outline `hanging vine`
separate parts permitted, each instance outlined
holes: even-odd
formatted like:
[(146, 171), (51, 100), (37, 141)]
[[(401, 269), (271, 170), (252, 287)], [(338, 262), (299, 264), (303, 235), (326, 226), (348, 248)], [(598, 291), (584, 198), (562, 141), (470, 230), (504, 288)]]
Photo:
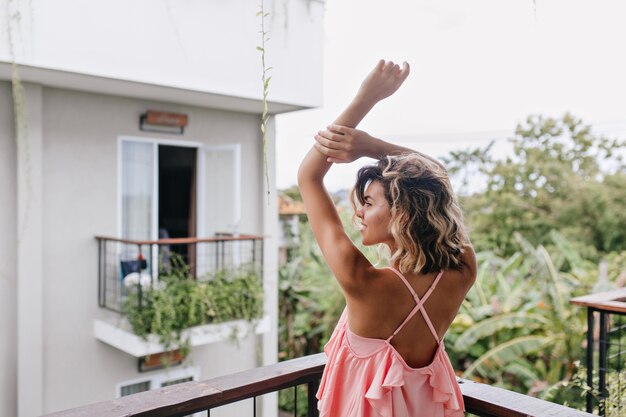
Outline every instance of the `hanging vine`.
[[(15, 139), (16, 143), (18, 156), (21, 160), (26, 189), (26, 201), (23, 214), (23, 220), (21, 223), (17, 238), (18, 244), (22, 239), (27, 225), (32, 202), (32, 171), (30, 149), (27, 120), (26, 116), (27, 112), (25, 96), (18, 65), (16, 61), (16, 52), (14, 32), (19, 35), (21, 32), (21, 16), (19, 0), (7, 0), (5, 4), (5, 22), (9, 53), (12, 69), (11, 81), (14, 116)], [(32, 14), (32, 4), (28, 3)]]
[(265, 12), (263, 0), (260, 0), (260, 9), (257, 15), (261, 21), (261, 28), (260, 32), (261, 36), (261, 45), (255, 48), (261, 53), (262, 74), (263, 96), (262, 103), (263, 101), (261, 123), (261, 129), (263, 146), (264, 168), (267, 189), (268, 203), (269, 205), (270, 189), (269, 173), (267, 155), (267, 123), (269, 119), (268, 102), (267, 98), (269, 91), (269, 85), (271, 78), (268, 74), (272, 67), (266, 67), (265, 55), (266, 49), (266, 42), (270, 40), (269, 35), (265, 28), (265, 18), (269, 16), (269, 12)]

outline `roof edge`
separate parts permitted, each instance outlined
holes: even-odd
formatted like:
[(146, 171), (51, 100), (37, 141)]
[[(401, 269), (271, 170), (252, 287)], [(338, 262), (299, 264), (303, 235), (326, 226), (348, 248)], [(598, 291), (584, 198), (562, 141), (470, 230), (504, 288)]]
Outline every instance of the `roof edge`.
[[(36, 66), (19, 64), (20, 77), (22, 82), (38, 84), (49, 87), (125, 97), (160, 101), (209, 108), (231, 111), (258, 114), (262, 114), (262, 101), (258, 99), (220, 94), (207, 91), (193, 90), (183, 88), (115, 78)], [(315, 106), (306, 106), (280, 102), (268, 101), (270, 114), (277, 114), (312, 108)], [(12, 63), (0, 62), (0, 81), (12, 81)]]

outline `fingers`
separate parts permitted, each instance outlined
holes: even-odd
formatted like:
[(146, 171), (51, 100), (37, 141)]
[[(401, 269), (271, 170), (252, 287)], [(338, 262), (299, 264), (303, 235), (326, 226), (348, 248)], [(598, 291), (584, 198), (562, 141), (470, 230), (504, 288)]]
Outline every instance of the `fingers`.
[(403, 82), (408, 76), (410, 72), (410, 68), (409, 64), (405, 61), (402, 68), (399, 72), (398, 75), (400, 76), (400, 80)]
[(378, 62), (377, 68), (381, 66), (381, 63), (385, 63), (382, 66), (382, 70), (387, 73), (400, 76), (402, 80), (406, 79), (410, 71), (409, 64), (405, 61), (400, 68), (400, 65), (396, 64), (392, 61), (386, 61), (382, 60)]
[(345, 140), (345, 135), (343, 134), (334, 132), (329, 129), (330, 130), (323, 131), (319, 131), (317, 135), (328, 140), (334, 141), (337, 142), (341, 142)]
[(335, 124), (330, 124), (332, 125), (327, 126), (327, 129), (333, 132), (335, 132), (339, 133), (343, 135), (351, 135), (354, 131), (354, 129), (349, 127), (344, 126)]
[(334, 149), (339, 149), (342, 147), (341, 146), (340, 142), (330, 139), (322, 135), (318, 134), (314, 136), (314, 137), (317, 142), (318, 143), (323, 146), (327, 148)]
[(394, 68), (396, 64), (395, 65), (393, 61), (387, 61), (384, 65), (383, 70), (384, 72), (389, 73), (393, 73)]
[(342, 158), (343, 154), (342, 152), (326, 147), (317, 142), (313, 145), (318, 151), (327, 157), (327, 162), (337, 162), (339, 163), (344, 162), (348, 162)]

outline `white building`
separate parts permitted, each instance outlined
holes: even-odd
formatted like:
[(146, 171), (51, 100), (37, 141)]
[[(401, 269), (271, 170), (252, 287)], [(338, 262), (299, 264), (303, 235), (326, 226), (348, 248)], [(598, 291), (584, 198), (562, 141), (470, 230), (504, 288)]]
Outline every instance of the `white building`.
[[(273, 121), (270, 117), (267, 151), (270, 185), (268, 198), (264, 172), (260, 122), (262, 90), (261, 73), (259, 2), (238, 0), (170, 1), (139, 0), (135, 1), (0, 0), (0, 203), (0, 416), (29, 417), (113, 398), (127, 391), (185, 378), (205, 379), (277, 361), (277, 217), (275, 182), (275, 142)], [(247, 336), (237, 344), (219, 341), (192, 347), (189, 366), (139, 373), (137, 357), (146, 346), (127, 341), (129, 335), (101, 326), (120, 316), (99, 306), (99, 264), (97, 235), (155, 240), (163, 226), (162, 205), (176, 200), (181, 191), (188, 206), (184, 225), (169, 227), (189, 231), (189, 236), (208, 237), (219, 231), (263, 236), (263, 274), (266, 322), (260, 337)], [(323, 0), (265, 0), (266, 28), (271, 38), (267, 45), (267, 66), (272, 66), (269, 100), (272, 114), (314, 107), (321, 103)], [(184, 133), (158, 133), (140, 129), (140, 118), (149, 110), (188, 115)], [(186, 159), (187, 185), (166, 187), (172, 171), (165, 168)], [(12, 62), (17, 62), (24, 93), (16, 95), (19, 121), (15, 123), (12, 90)], [(216, 410), (212, 415), (251, 414), (249, 403)], [(263, 402), (265, 415), (276, 409), (275, 398)], [(138, 197), (133, 204), (123, 197)]]

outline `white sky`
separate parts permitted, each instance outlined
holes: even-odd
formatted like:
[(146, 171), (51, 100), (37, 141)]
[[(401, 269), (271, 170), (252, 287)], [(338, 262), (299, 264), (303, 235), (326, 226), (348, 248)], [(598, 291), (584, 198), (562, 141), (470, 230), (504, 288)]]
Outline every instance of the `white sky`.
[[(450, 150), (485, 144), (492, 138), (502, 138), (495, 143), (502, 150), (517, 124), (531, 114), (559, 117), (567, 111), (600, 129), (624, 137), (626, 132), (626, 2), (619, 0), (349, 0), (327, 0), (325, 22), (324, 101), (322, 108), (277, 116), (277, 183), (279, 189), (295, 184), (298, 165), (312, 144), (314, 133), (332, 121), (349, 101), (363, 78), (380, 58), (409, 62), (412, 67), (411, 75), (396, 95), (380, 103), (359, 126), (373, 135), (417, 148), (434, 156), (443, 156)], [(351, 187), (357, 167), (369, 161), (362, 160), (354, 164), (333, 167), (325, 183), (332, 190)]]

